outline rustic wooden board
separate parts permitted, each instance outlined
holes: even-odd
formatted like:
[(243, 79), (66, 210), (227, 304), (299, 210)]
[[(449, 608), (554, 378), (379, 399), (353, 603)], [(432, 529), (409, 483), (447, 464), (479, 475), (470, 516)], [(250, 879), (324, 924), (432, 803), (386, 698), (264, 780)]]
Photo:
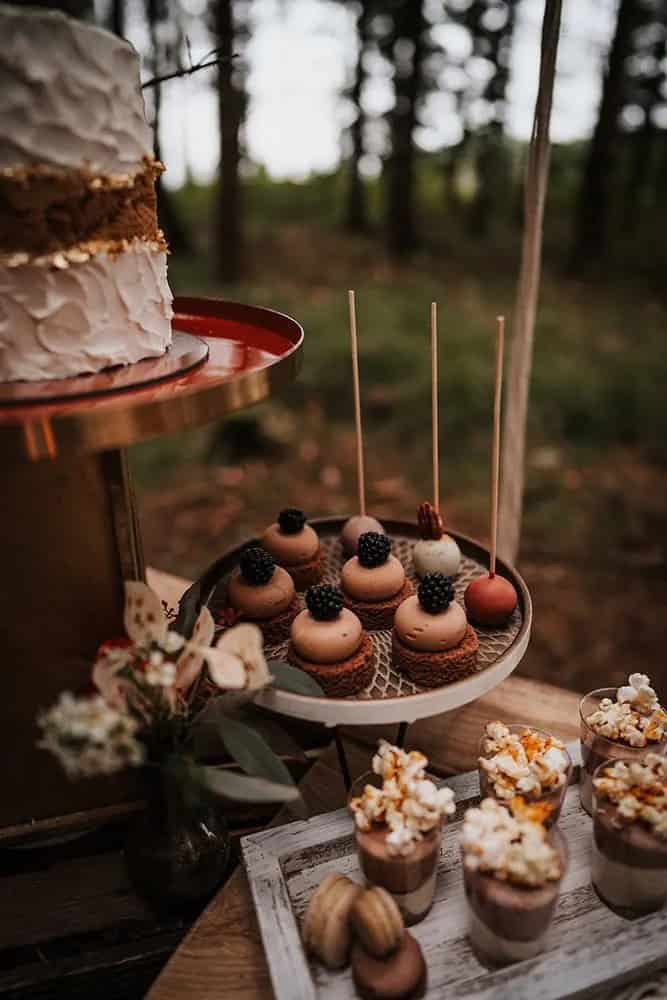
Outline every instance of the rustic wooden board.
[[(632, 922), (622, 918), (602, 904), (590, 884), (591, 821), (580, 806), (576, 783), (569, 788), (559, 825), (569, 844), (570, 860), (546, 951), (540, 957), (491, 972), (477, 961), (467, 940), (467, 913), (458, 841), (463, 812), (480, 795), (476, 771), (446, 780), (456, 795), (457, 815), (445, 828), (435, 903), (430, 915), (412, 930), (424, 950), (429, 972), (429, 996), (487, 999), (511, 996), (515, 1000), (552, 1000), (585, 996), (596, 990), (616, 986), (667, 965), (667, 910)], [(249, 836), (242, 841), (243, 856), (277, 1000), (345, 1000), (356, 996), (349, 970), (331, 972), (305, 958), (298, 927), (311, 895), (320, 882), (330, 871), (340, 871), (362, 883), (348, 812), (343, 809), (303, 822), (297, 822)], [(578, 744), (569, 745), (576, 763), (580, 762)]]

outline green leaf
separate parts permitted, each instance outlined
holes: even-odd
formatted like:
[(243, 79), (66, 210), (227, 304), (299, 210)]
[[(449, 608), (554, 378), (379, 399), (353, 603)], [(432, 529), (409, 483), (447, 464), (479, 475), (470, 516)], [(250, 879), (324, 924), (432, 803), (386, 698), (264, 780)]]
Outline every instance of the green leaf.
[(273, 686), (280, 689), (296, 693), (318, 697), (325, 697), (325, 693), (318, 683), (304, 671), (280, 660), (270, 660), (268, 664), (269, 670), (274, 679)]
[(232, 757), (247, 774), (286, 785), (293, 785), (293, 781), (287, 767), (276, 755), (262, 736), (249, 726), (235, 719), (225, 718), (221, 723), (219, 731), (227, 750)]
[(294, 801), (300, 798), (300, 792), (296, 786), (278, 783), (258, 777), (252, 777), (213, 767), (201, 767), (197, 769), (199, 773), (199, 780), (209, 789), (215, 793), (237, 801), (252, 802), (281, 802)]

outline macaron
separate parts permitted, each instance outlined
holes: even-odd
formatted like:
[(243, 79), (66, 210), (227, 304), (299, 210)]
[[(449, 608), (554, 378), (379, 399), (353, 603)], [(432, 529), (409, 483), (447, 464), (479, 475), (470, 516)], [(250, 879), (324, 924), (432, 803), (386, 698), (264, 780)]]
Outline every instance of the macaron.
[(398, 947), (390, 956), (379, 958), (369, 954), (359, 940), (352, 947), (351, 960), (353, 978), (358, 994), (366, 1000), (408, 1000), (425, 996), (427, 980), (427, 967), (420, 945), (408, 931), (404, 931)]
[(352, 925), (356, 935), (367, 952), (376, 957), (380, 958), (390, 954), (397, 949), (402, 940), (404, 929), (404, 922), (397, 904), (391, 895), (381, 886), (373, 886), (359, 893), (352, 907), (351, 914)]
[(306, 950), (319, 959), (323, 964), (332, 969), (341, 968), (347, 963), (350, 950), (352, 933), (350, 919), (351, 909), (362, 888), (340, 873), (330, 873), (322, 882), (312, 896), (302, 923), (302, 936)]

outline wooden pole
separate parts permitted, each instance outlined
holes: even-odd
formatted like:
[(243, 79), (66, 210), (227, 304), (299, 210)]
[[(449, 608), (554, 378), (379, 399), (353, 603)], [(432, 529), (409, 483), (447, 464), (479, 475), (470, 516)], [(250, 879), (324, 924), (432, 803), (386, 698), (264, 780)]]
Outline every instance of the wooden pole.
[(498, 316), (496, 322), (496, 345), (492, 448), (491, 479), (490, 576), (495, 576), (497, 547), (498, 510), (499, 490), (500, 451), (500, 437), (502, 394), (503, 360), (504, 344), (504, 329), (505, 321), (503, 316)]
[(355, 423), (356, 441), (356, 453), (358, 504), (359, 514), (366, 515), (365, 480), (361, 411), (357, 332), (355, 292), (349, 289), (348, 294), (350, 336), (351, 344)]
[(431, 343), (432, 398), (432, 462), (433, 502), (435, 510), (439, 513), (440, 505), (440, 491), (439, 486), (440, 482), (439, 465), (439, 415), (438, 392), (438, 340), (437, 317), (437, 303), (432, 302), (430, 313)]
[(516, 559), (520, 540), (524, 484), (526, 421), (533, 350), (534, 332), (540, 277), (543, 221), (549, 162), (549, 130), (561, 16), (561, 0), (546, 0), (542, 30), (539, 82), (526, 174), (524, 204), (525, 217), (520, 270), (516, 299), (514, 328), (509, 357), (502, 460), (502, 480), (500, 497), (499, 550), (502, 556), (512, 562)]

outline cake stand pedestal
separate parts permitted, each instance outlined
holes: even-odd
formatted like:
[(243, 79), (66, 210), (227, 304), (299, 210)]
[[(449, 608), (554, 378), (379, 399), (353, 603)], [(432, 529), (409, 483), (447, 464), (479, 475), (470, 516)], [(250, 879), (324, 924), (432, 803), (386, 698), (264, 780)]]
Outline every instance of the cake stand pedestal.
[(260, 401), (294, 379), (300, 364), (303, 330), (293, 319), (269, 310), (214, 300), (183, 298), (175, 300), (175, 345), (166, 357), (94, 375), (45, 383), (0, 384), (0, 449), (4, 470), (0, 524), (0, 628), (4, 658), (5, 691), (0, 706), (0, 755), (7, 763), (0, 807), (0, 831), (4, 837), (52, 825), (55, 818), (108, 806), (132, 795), (126, 777), (69, 783), (52, 757), (37, 748), (36, 712), (52, 703), (63, 690), (81, 691), (89, 681), (92, 658), (101, 639), (123, 634), (123, 580), (144, 578), (142, 547), (125, 448), (139, 441), (212, 421)]

